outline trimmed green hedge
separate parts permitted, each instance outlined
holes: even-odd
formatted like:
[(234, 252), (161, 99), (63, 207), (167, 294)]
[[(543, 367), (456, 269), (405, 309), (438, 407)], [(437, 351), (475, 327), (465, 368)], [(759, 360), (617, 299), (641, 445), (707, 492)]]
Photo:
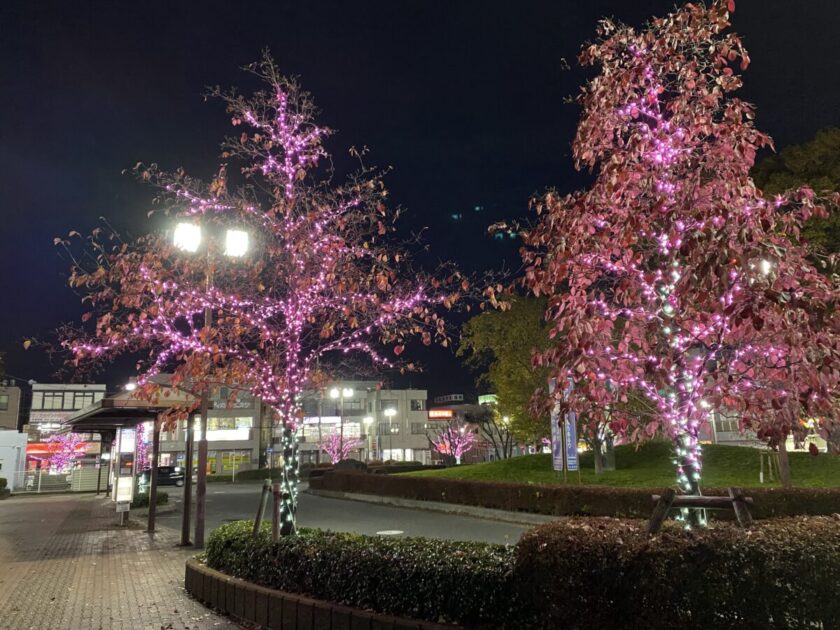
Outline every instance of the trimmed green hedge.
[(516, 593), (513, 580), (513, 549), (502, 545), (407, 538), (374, 537), (351, 534), (304, 530), (275, 544), (270, 541), (270, 527), (265, 527), (258, 538), (251, 537), (252, 523), (244, 521), (221, 526), (211, 534), (206, 551), (206, 562), (209, 567), (254, 583), (288, 592), (302, 594), (359, 608), (431, 621), (457, 623), (473, 627), (499, 627), (499, 620), (515, 617)]
[(591, 628), (671, 630), (678, 628), (839, 628), (840, 620), (840, 516), (767, 520), (746, 532), (723, 522), (708, 530), (686, 531), (671, 521), (656, 538), (647, 537), (640, 523), (627, 520), (596, 518), (565, 519), (528, 531), (516, 547), (412, 538), (386, 538), (307, 530), (272, 544), (267, 526), (256, 539), (251, 534), (251, 523), (244, 521), (223, 526), (211, 533), (205, 560), (212, 569), (264, 586), (378, 612), (479, 628)]
[(829, 517), (792, 519), (775, 519), (759, 523), (749, 532), (724, 523), (710, 530), (683, 531), (672, 524), (654, 538), (647, 538), (642, 525), (611, 519), (577, 519), (544, 525), (527, 532), (517, 546), (515, 574), (523, 603), (537, 612), (545, 628), (646, 628), (651, 629), (696, 628), (840, 628), (840, 520)]
[[(560, 516), (595, 516), (649, 518), (653, 508), (651, 495), (660, 493), (663, 488), (646, 488), (573, 485), (562, 486), (507, 483), (423, 477), (380, 475), (346, 472), (328, 472), (323, 477), (310, 479), (310, 487), (314, 489), (391, 496), (416, 500), (437, 501), (513, 511), (518, 511)], [(744, 493), (755, 500), (750, 510), (754, 517), (760, 519), (774, 517), (805, 515), (829, 515), (840, 512), (840, 488), (747, 488)], [(704, 495), (726, 495), (725, 489), (704, 488)], [(725, 518), (731, 517), (728, 512), (718, 512)]]
[[(134, 497), (130, 505), (130, 509), (135, 509), (149, 507), (150, 503), (148, 493), (137, 493)], [(156, 504), (157, 506), (168, 504), (169, 498), (168, 493), (158, 490), (156, 494)]]

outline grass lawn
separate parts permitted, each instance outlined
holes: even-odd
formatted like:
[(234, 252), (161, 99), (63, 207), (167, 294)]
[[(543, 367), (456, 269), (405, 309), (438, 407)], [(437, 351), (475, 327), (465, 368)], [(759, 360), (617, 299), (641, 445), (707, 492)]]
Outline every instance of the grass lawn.
[[(616, 447), (616, 470), (595, 476), (591, 453), (581, 454), (581, 483), (586, 484), (647, 487), (667, 487), (675, 484), (675, 474), (671, 453), (671, 444), (662, 441), (645, 443), (638, 450), (632, 445)], [(457, 466), (435, 471), (421, 471), (403, 474), (409, 476), (430, 476), (474, 480), (548, 484), (563, 484), (563, 475), (551, 469), (551, 456), (546, 453), (487, 463)], [(744, 487), (759, 486), (760, 455), (757, 449), (735, 446), (707, 445), (703, 447), (704, 465), (702, 484), (709, 487), (739, 486)], [(814, 457), (806, 453), (790, 453), (792, 484), (801, 487), (840, 487), (840, 457), (823, 454)], [(578, 472), (569, 473), (569, 484), (578, 484)], [(764, 487), (780, 484), (765, 482)]]

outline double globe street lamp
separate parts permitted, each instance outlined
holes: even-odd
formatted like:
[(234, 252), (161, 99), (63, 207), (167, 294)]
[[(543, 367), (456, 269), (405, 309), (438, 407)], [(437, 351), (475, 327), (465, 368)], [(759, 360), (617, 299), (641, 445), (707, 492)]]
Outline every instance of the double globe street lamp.
[[(206, 486), (208, 451), (207, 434), (209, 399), (208, 386), (202, 388), (200, 407), (200, 437), (198, 445), (198, 467), (196, 485), (196, 517), (194, 545), (198, 548), (203, 548), (204, 544), (206, 501)], [(213, 285), (213, 257), (215, 252), (217, 235), (208, 231), (206, 237), (200, 224), (193, 222), (179, 222), (172, 231), (173, 245), (182, 252), (193, 254), (198, 253), (204, 244), (206, 248), (205, 285), (208, 291)], [(181, 545), (189, 545), (191, 496), (192, 492), (192, 464), (194, 441), (194, 426), (188, 421), (185, 449), (186, 471), (184, 486), (184, 508), (182, 522)], [(250, 242), (249, 232), (240, 229), (228, 228), (224, 230), (222, 252), (225, 257), (235, 259), (243, 258), (249, 252)], [(204, 327), (209, 329), (212, 324), (212, 310), (208, 305), (204, 311)]]

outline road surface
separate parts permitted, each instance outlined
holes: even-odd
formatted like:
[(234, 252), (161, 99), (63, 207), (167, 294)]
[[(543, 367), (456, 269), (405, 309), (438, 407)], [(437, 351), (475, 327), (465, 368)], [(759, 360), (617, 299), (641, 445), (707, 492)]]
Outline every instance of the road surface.
[[(405, 536), (418, 536), (442, 539), (469, 540), (508, 544), (516, 543), (528, 526), (507, 523), (471, 517), (316, 496), (301, 491), (298, 512), (298, 526), (374, 535), (380, 532), (397, 532)], [(207, 503), (207, 532), (227, 522), (254, 518), (259, 500), (262, 484), (250, 482), (241, 484), (219, 483), (208, 484)], [(158, 524), (180, 531), (183, 489), (167, 486), (160, 489), (170, 494), (170, 503), (177, 508), (175, 512), (159, 516)], [(265, 515), (270, 519), (270, 508)]]

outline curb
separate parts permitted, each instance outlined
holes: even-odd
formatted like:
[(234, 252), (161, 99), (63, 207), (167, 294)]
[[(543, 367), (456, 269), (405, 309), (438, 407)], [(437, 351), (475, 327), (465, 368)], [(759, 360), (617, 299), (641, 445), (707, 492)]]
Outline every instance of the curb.
[(210, 568), (191, 558), (186, 561), (184, 587), (189, 594), (209, 607), (262, 628), (277, 629), (311, 629), (352, 630), (358, 628), (400, 630), (451, 630), (460, 626), (443, 625), (431, 622), (397, 617), (267, 588), (230, 576)]
[(538, 525), (558, 520), (564, 517), (510, 511), (459, 504), (431, 501), (413, 500), (396, 497), (315, 489), (309, 488), (307, 492), (313, 495), (331, 498), (349, 500), (407, 508), (446, 513), (456, 515), (473, 517), (521, 525)]

